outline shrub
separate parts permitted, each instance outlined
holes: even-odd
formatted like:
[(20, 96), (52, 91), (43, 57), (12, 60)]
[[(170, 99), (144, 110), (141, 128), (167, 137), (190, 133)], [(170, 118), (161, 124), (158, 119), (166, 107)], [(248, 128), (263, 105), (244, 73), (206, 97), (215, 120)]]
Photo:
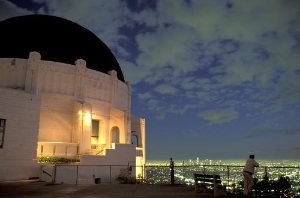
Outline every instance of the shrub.
[(73, 159), (60, 157), (52, 156), (38, 156), (37, 159), (38, 163), (44, 163), (59, 164), (70, 163), (75, 162), (79, 162), (79, 159)]
[(131, 176), (131, 173), (132, 169), (130, 166), (124, 169), (121, 169), (119, 174), (117, 175), (116, 175), (115, 179), (118, 183), (123, 184), (133, 184), (137, 183), (137, 181), (135, 177)]

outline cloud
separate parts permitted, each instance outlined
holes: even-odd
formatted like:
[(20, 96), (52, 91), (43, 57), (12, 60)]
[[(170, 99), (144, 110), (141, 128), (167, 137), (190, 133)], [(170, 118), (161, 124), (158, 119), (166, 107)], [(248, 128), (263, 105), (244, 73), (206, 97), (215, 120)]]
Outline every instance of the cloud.
[(214, 110), (202, 111), (197, 114), (198, 117), (202, 117), (201, 118), (210, 122), (210, 124), (219, 124), (229, 122), (238, 118), (238, 112), (232, 109), (224, 109), (220, 110)]
[(24, 15), (33, 14), (33, 12), (26, 9), (17, 7), (16, 5), (8, 1), (2, 0), (0, 0), (0, 21), (4, 20), (5, 19), (17, 16)]
[(146, 92), (144, 93), (138, 94), (138, 98), (141, 100), (148, 100), (154, 97), (148, 92)]
[(105, 1), (91, 0), (87, 2), (78, 0), (71, 1), (49, 0), (38, 0), (38, 3), (42, 4), (39, 10), (39, 14), (47, 14), (62, 17), (68, 19), (77, 23), (88, 29), (98, 36), (106, 45), (108, 45), (113, 52), (120, 55), (120, 57), (129, 56), (128, 51), (121, 46), (119, 42), (128, 38), (124, 35), (119, 34), (119, 29), (125, 26), (130, 26), (132, 23), (127, 16), (130, 16), (130, 12), (124, 1), (117, 0)]
[(148, 75), (150, 71), (149, 72), (146, 68), (140, 67), (131, 62), (127, 61), (123, 59), (122, 59), (118, 61), (121, 67), (122, 71), (124, 75), (125, 80), (128, 80), (131, 85), (134, 85), (140, 82)]
[[(283, 56), (290, 56), (291, 48), (296, 45), (297, 40), (292, 37), (289, 32), (292, 28), (295, 32), (299, 32), (299, 27), (294, 25), (299, 23), (299, 19), (295, 17), (299, 14), (299, 9), (295, 8), (297, 2), (285, 3), (281, 1), (248, 2), (232, 1), (232, 8), (228, 9), (224, 3), (201, 1), (159, 1), (156, 10), (147, 10), (152, 22), (154, 16), (156, 23), (148, 22), (147, 17), (135, 18), (139, 22), (151, 26), (157, 27), (156, 31), (150, 33), (137, 35), (137, 44), (141, 52), (137, 60), (138, 64), (153, 68), (163, 67), (169, 65), (176, 67), (184, 68), (183, 75), (196, 69), (212, 64), (215, 60), (214, 56), (219, 56), (219, 66), (213, 68), (211, 71), (219, 71), (222, 73), (216, 76), (213, 72), (214, 77), (220, 84), (227, 85), (237, 85), (247, 82), (252, 82), (256, 84), (260, 87), (266, 88), (272, 85), (272, 81), (276, 78), (277, 71), (282, 69), (287, 70), (286, 65), (278, 65)], [(299, 58), (287, 59), (290, 65), (296, 65)], [(295, 22), (292, 26), (291, 21)]]
[(161, 94), (170, 94), (172, 95), (177, 93), (178, 91), (178, 89), (169, 84), (162, 84), (157, 86), (153, 89), (157, 92)]
[(147, 105), (148, 109), (149, 110), (155, 113), (155, 118), (159, 120), (161, 120), (165, 119), (166, 115), (166, 113), (163, 108), (163, 106), (159, 103), (162, 103), (158, 100), (154, 99), (150, 99), (147, 101)]
[(148, 107), (149, 109), (157, 112), (163, 109), (162, 108), (159, 104), (161, 102), (155, 99), (151, 99), (147, 101), (148, 105)]
[(195, 78), (197, 77), (189, 76), (187, 77), (183, 79), (182, 78), (181, 84), (182, 85), (180, 85), (182, 89), (187, 90), (191, 90), (197, 87), (198, 83), (197, 85), (197, 82)]
[[(221, 3), (198, 1), (158, 1), (155, 10), (151, 9), (147, 10), (148, 20), (146, 16), (140, 18), (135, 16), (139, 23), (156, 28), (149, 32), (136, 35), (136, 40), (140, 53), (136, 60), (138, 64), (152, 69), (144, 79), (144, 82), (154, 85), (160, 82), (166, 76), (165, 68), (173, 68), (169, 72), (168, 84), (180, 90), (181, 95), (187, 99), (198, 99), (199, 110), (202, 105), (208, 105), (212, 103), (220, 108), (230, 108), (238, 105), (248, 109), (248, 116), (263, 113), (268, 114), (286, 111), (281, 106), (286, 103), (296, 104), (300, 101), (299, 80), (299, 66), (300, 57), (294, 55), (298, 48), (299, 44), (293, 32), (300, 32), (300, 25), (298, 3), (294, 1), (290, 3), (264, 1), (264, 3), (232, 1), (232, 8), (228, 9), (225, 4)], [(174, 101), (175, 106), (180, 104)]]
[(175, 25), (161, 30), (157, 29), (157, 31), (152, 33), (138, 34), (136, 37), (136, 39), (140, 53), (136, 60), (138, 65), (142, 65), (146, 67), (164, 67), (170, 65), (179, 69), (183, 72), (195, 71), (197, 67), (198, 63), (198, 57), (194, 55), (192, 50), (191, 39), (196, 37), (195, 32), (189, 29), (185, 30), (181, 29), (184, 28), (177, 25)]
[(198, 107), (198, 105), (194, 104), (186, 104), (182, 106), (172, 105), (170, 105), (166, 111), (169, 113), (178, 114), (183, 114), (190, 109), (193, 109)]

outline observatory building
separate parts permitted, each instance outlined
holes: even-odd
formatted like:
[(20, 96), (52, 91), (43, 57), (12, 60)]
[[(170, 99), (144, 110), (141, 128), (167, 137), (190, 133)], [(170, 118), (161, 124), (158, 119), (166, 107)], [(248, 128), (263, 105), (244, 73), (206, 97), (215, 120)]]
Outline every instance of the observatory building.
[[(121, 168), (125, 166), (133, 167), (132, 175), (143, 176), (143, 167), (146, 158), (145, 151), (145, 119), (131, 115), (131, 86), (124, 78), (120, 65), (108, 47), (95, 35), (87, 29), (71, 21), (59, 17), (44, 15), (28, 15), (15, 17), (0, 21), (0, 154), (0, 181), (26, 179), (38, 177), (42, 180), (69, 183), (86, 183), (93, 182), (93, 177), (101, 178), (103, 182), (111, 182), (112, 176), (118, 174)], [(57, 164), (41, 163), (36, 160), (42, 157), (72, 159), (78, 162), (64, 164)]]

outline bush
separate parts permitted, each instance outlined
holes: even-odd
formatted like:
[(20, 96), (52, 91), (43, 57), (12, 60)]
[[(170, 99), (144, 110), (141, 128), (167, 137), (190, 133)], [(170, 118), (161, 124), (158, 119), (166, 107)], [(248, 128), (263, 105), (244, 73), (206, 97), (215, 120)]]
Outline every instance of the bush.
[(124, 169), (121, 169), (119, 174), (117, 175), (116, 175), (115, 179), (118, 183), (123, 184), (133, 184), (137, 183), (137, 181), (135, 177), (131, 176), (132, 167), (130, 166)]
[(41, 156), (37, 157), (38, 164), (39, 163), (46, 163), (59, 164), (70, 163), (75, 162), (79, 162), (79, 159), (73, 159), (60, 157), (52, 156)]
[(258, 182), (254, 185), (255, 195), (257, 197), (263, 197), (261, 196), (270, 197), (288, 197), (293, 194), (292, 190), (291, 189), (291, 185), (289, 177), (281, 176), (277, 179), (279, 180), (269, 180), (267, 176), (265, 176), (263, 180)]

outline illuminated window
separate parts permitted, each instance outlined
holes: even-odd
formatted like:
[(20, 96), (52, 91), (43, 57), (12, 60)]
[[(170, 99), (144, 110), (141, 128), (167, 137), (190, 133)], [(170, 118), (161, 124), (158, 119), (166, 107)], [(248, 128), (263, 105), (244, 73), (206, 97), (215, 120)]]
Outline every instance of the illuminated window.
[(6, 120), (5, 119), (1, 119), (0, 117), (0, 148), (3, 148), (4, 140), (5, 125)]
[(98, 144), (99, 132), (99, 120), (92, 120), (92, 129), (91, 140), (91, 144)]

